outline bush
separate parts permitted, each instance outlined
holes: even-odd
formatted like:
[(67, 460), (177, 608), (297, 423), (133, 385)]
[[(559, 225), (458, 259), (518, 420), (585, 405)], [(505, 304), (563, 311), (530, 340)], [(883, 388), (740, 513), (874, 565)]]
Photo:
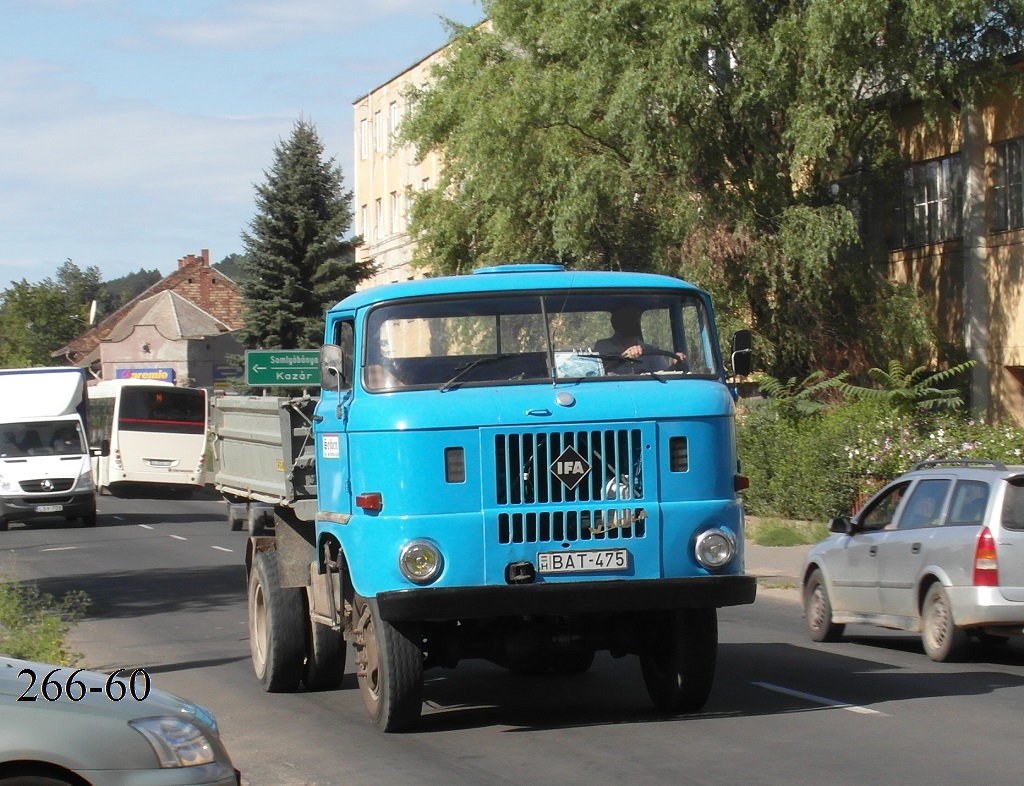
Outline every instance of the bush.
[(846, 515), (857, 509), (873, 491), (920, 461), (949, 458), (987, 458), (1018, 465), (1024, 463), (1024, 429), (1013, 427), (997, 427), (953, 413), (901, 413), (878, 401), (854, 401), (809, 416), (792, 417), (787, 408), (774, 406), (770, 399), (741, 405), (738, 421), (738, 446), (742, 470), (750, 479), (750, 487), (743, 495), (750, 514), (822, 521), (834, 515)]
[(47, 662), (59, 665), (73, 665), (81, 656), (68, 651), (66, 641), (67, 634), (80, 619), (88, 605), (88, 597), (83, 592), (71, 592), (59, 600), (31, 585), (22, 585), (14, 579), (0, 576), (0, 653), (9, 657)]

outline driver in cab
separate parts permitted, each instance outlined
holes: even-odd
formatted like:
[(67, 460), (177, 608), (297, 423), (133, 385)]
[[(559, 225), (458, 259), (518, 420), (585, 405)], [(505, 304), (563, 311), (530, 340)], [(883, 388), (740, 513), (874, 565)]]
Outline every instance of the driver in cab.
[[(614, 374), (626, 374), (661, 371), (671, 368), (675, 370), (686, 370), (686, 354), (682, 352), (672, 352), (660, 349), (644, 342), (642, 333), (640, 309), (630, 304), (616, 309), (611, 315), (612, 336), (596, 341), (594, 351), (605, 359), (606, 372)], [(616, 357), (620, 357), (624, 359), (617, 362)]]

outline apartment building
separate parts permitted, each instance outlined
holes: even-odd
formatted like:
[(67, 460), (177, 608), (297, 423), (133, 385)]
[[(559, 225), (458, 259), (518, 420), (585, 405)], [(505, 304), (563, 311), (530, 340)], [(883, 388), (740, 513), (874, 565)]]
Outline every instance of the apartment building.
[[(941, 359), (952, 363), (965, 359), (976, 360), (971, 379), (971, 408), (991, 421), (1024, 426), (1024, 99), (1006, 85), (996, 85), (977, 106), (966, 106), (929, 129), (916, 106), (907, 107), (899, 118), (901, 149), (911, 162), (904, 171), (903, 186), (886, 232), (890, 277), (895, 281), (914, 284), (924, 296), (940, 333)], [(1024, 61), (1016, 66), (1018, 74), (1024, 71)]]
[(373, 259), (378, 267), (375, 275), (361, 284), (362, 288), (420, 277), (410, 266), (414, 244), (407, 233), (409, 209), (417, 191), (429, 188), (436, 184), (442, 161), (436, 154), (430, 154), (421, 162), (416, 162), (414, 148), (396, 142), (396, 132), (408, 107), (407, 89), (411, 87), (421, 87), (430, 81), (430, 68), (446, 51), (442, 47), (408, 69), (354, 102), (354, 144), (353, 203), (355, 215), (355, 233), (363, 237), (363, 244), (356, 251), (358, 261)]

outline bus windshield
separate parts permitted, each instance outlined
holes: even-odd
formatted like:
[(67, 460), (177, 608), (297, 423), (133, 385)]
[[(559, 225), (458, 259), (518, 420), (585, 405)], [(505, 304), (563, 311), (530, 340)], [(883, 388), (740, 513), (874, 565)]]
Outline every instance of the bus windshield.
[(572, 292), (499, 294), (381, 304), (368, 317), (363, 371), (365, 388), (375, 392), (431, 387), (447, 390), (465, 385), (517, 384), (557, 379), (595, 381), (614, 378), (652, 376), (663, 380), (719, 376), (720, 364), (709, 319), (702, 300), (694, 295), (672, 291), (609, 292), (589, 290)]

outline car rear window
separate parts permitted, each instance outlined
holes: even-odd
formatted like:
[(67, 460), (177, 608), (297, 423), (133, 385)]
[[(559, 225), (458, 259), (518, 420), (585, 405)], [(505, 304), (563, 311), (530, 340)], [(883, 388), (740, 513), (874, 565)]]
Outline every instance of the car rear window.
[(1007, 529), (1024, 531), (1024, 477), (1017, 477), (1008, 480), (1008, 486), (1004, 499), (1001, 520), (1002, 526)]

